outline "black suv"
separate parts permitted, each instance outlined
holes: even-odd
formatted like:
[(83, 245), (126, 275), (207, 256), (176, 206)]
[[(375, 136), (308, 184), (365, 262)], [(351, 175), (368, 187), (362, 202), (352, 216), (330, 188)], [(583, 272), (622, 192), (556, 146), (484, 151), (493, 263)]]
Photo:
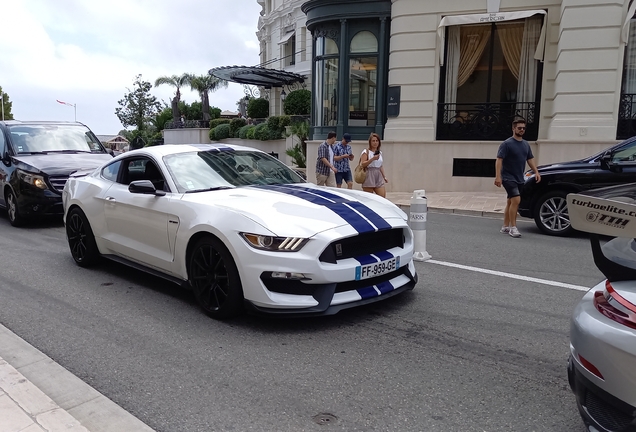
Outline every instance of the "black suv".
[(2, 192), (0, 196), (0, 208), (6, 208), (10, 223), (14, 226), (20, 226), (30, 218), (51, 215), (63, 215), (62, 191), (70, 174), (78, 170), (94, 168), (113, 158), (112, 151), (107, 151), (87, 126), (76, 122), (36, 122), (0, 121), (0, 185)]
[(538, 167), (542, 180), (536, 184), (534, 173), (530, 171), (526, 172), (526, 181), (521, 193), (521, 201), (518, 212), (521, 216), (533, 218), (541, 231), (550, 235), (566, 235), (572, 232), (566, 201), (566, 195), (571, 192), (578, 192), (589, 189), (621, 184), (636, 182), (636, 136), (592, 156), (581, 160), (546, 165)]

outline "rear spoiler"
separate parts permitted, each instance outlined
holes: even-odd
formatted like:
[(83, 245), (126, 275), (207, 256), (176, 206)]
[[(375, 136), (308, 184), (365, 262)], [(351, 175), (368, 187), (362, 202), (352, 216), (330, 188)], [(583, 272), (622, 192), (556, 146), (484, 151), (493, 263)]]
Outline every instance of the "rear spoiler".
[(634, 254), (635, 260), (635, 268), (625, 266), (612, 261), (604, 255), (600, 242), (600, 237), (605, 236), (629, 238), (636, 238), (636, 183), (618, 186), (612, 186), (574, 194), (567, 194), (567, 200), (569, 217), (573, 228), (577, 230), (590, 233), (590, 238), (593, 256), (595, 264), (609, 281), (636, 280), (636, 253)]

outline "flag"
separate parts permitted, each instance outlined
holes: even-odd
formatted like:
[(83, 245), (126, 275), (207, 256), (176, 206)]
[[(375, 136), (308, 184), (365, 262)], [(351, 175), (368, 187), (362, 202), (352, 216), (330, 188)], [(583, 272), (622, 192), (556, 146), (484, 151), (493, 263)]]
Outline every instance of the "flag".
[(70, 106), (74, 106), (73, 107), (76, 105), (69, 103), (58, 100), (56, 100), (58, 103)]

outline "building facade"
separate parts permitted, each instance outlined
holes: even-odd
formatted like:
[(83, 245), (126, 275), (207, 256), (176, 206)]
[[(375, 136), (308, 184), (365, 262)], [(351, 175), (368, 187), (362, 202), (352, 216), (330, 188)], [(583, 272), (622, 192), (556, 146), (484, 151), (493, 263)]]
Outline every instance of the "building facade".
[(345, 1), (321, 0), (299, 1), (272, 0), (272, 5), (296, 11), (300, 7), (306, 18), (297, 18), (307, 30), (303, 74), (311, 75), (313, 144), (308, 147), (308, 167), (317, 155), (317, 144), (325, 138), (328, 131), (349, 132), (354, 138), (354, 150), (361, 151), (370, 132), (378, 132), (383, 138), (384, 162), (389, 179), (388, 190), (494, 191), (494, 161), (499, 143), (511, 135), (511, 121), (518, 116), (527, 120), (526, 138), (531, 144), (539, 165), (585, 157), (635, 134), (633, 97), (636, 92), (636, 26), (632, 25), (636, 5), (627, 0), (452, 0), (353, 0)]

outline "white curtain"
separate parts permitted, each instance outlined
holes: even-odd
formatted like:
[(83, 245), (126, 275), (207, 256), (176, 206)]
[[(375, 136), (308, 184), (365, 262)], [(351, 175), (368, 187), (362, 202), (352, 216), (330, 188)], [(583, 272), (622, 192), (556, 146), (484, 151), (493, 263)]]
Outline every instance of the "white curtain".
[(450, 26), (448, 29), (448, 46), (446, 72), (445, 95), (444, 103), (455, 103), (457, 98), (458, 78), (459, 74), (460, 52), (460, 26)]
[(624, 62), (625, 76), (623, 82), (622, 94), (632, 94), (636, 93), (636, 20), (631, 20), (628, 37), (628, 40), (626, 49)]
[[(523, 35), (520, 58), (519, 75), (516, 100), (519, 102), (534, 102), (536, 94), (536, 85), (538, 69), (538, 60), (535, 60), (535, 53), (541, 35), (542, 21), (540, 17), (526, 17)], [(524, 105), (519, 105), (517, 109), (521, 109)]]

